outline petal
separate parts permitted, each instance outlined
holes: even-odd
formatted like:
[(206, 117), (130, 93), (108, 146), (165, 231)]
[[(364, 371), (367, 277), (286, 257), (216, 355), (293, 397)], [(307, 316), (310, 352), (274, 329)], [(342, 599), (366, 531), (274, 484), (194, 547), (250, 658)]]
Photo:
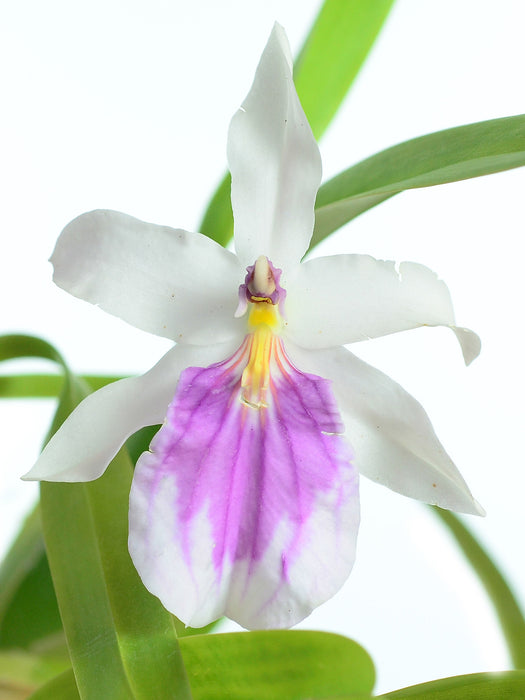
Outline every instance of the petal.
[(127, 215), (113, 211), (97, 210), (80, 216), (68, 224), (60, 236), (51, 260), (54, 266), (54, 282), (72, 295), (99, 306), (106, 311), (145, 331), (183, 343), (209, 344), (228, 340), (238, 332), (239, 322), (234, 316), (237, 304), (238, 287), (244, 275), (234, 255), (203, 235), (146, 223)]
[(173, 348), (148, 372), (143, 376), (121, 380), (106, 386), (84, 399), (48, 443), (32, 469), (22, 479), (27, 480), (39, 480), (69, 482), (94, 480), (99, 477), (128, 437), (142, 427), (163, 422), (169, 403), (173, 396), (181, 370), (195, 362), (212, 362), (229, 354), (232, 348), (229, 343), (210, 347), (195, 346), (191, 347), (179, 345)]
[(315, 351), (306, 351), (288, 343), (287, 347), (293, 360), (309, 371), (316, 372), (333, 381), (333, 388), (346, 428), (346, 434), (354, 449), (356, 462), (361, 474), (406, 496), (455, 511), (481, 515), (484, 511), (475, 500), (456, 467), (437, 438), (427, 415), (421, 405), (400, 386), (383, 373), (362, 361), (344, 348)]
[(137, 465), (130, 496), (130, 554), (146, 587), (161, 599), (165, 607), (189, 625), (202, 626), (225, 614), (247, 628), (288, 627), (298, 622), (338, 590), (350, 572), (353, 563), (359, 515), (357, 477), (348, 446), (335, 432), (342, 426), (329, 387), (321, 378), (301, 373), (288, 364), (281, 352), (276, 360), (265, 407), (256, 408), (239, 400), (246, 346), (227, 362), (206, 368), (191, 368), (183, 372), (167, 421)]
[(287, 334), (294, 342), (306, 348), (327, 348), (385, 335), (422, 326), (444, 325), (453, 328), (458, 338), (467, 364), (478, 355), (480, 347), (479, 338), (471, 331), (456, 328), (452, 304), (447, 285), (432, 271), (419, 263), (403, 262), (397, 268), (394, 262), (377, 260), (367, 255), (337, 255), (312, 259), (300, 266), (288, 280), (286, 304)]
[(290, 49), (283, 28), (275, 24), (257, 69), (253, 85), (241, 108), (233, 117), (228, 135), (228, 159), (232, 176), (232, 202), (235, 226), (235, 247), (241, 262), (246, 266), (253, 263), (260, 255), (268, 256), (277, 267), (287, 270), (298, 263), (308, 247), (314, 224), (314, 202), (321, 178), (321, 162), (318, 148), (298, 98), (293, 81)]

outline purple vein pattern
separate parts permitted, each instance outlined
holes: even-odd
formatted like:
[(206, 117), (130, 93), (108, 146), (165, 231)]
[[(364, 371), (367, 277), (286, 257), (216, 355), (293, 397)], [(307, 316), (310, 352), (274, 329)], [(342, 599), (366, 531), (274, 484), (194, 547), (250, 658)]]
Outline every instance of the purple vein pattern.
[(145, 585), (187, 624), (197, 625), (225, 614), (249, 628), (291, 626), (339, 589), (353, 563), (358, 517), (358, 480), (349, 447), (340, 434), (343, 428), (328, 380), (298, 371), (288, 360), (279, 337), (271, 337), (270, 378), (262, 406), (243, 401), (242, 380), (253, 336), (249, 336), (232, 358), (205, 368), (192, 367), (183, 371), (165, 423), (151, 444), (150, 452), (143, 454), (137, 464), (130, 504), (130, 551)]

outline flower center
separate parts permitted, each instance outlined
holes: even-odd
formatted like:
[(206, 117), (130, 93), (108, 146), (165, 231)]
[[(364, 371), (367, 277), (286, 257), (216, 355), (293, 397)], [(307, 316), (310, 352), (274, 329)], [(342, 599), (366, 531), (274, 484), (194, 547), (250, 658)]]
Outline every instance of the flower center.
[(279, 285), (281, 271), (276, 269), (265, 256), (260, 256), (253, 266), (249, 267), (245, 282), (240, 289), (240, 296), (244, 295), (249, 308), (248, 325), (250, 332), (248, 337), (249, 353), (247, 364), (242, 374), (241, 385), (241, 400), (247, 406), (258, 409), (267, 407), (266, 394), (271, 382), (271, 366), (276, 344), (281, 344), (277, 334), (283, 324), (279, 310), (279, 302), (284, 300), (286, 293)]

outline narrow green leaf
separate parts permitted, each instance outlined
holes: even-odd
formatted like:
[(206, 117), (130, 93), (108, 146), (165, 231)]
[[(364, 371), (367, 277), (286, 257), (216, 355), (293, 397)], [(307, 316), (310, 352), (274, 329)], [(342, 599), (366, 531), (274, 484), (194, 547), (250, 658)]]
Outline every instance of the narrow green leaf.
[[(163, 608), (159, 601), (147, 592), (133, 566), (127, 548), (127, 525), (128, 497), (133, 467), (123, 449), (112, 463), (103, 477), (89, 484), (63, 484), (41, 483), (41, 515), (48, 556), (77, 684), (82, 698), (142, 699), (148, 700), (152, 697), (190, 699), (191, 694), (178, 644), (172, 616)], [(58, 363), (64, 374), (63, 387), (50, 434), (55, 431), (71, 411), (89, 391), (89, 387), (73, 375), (57, 350), (44, 340), (28, 336), (5, 336), (0, 338), (0, 360), (26, 356), (42, 357)]]
[(13, 398), (56, 398), (59, 394), (63, 384), (63, 377), (60, 375), (46, 375), (24, 374), (22, 375), (0, 375), (0, 398), (6, 399)]
[(335, 115), (365, 60), (395, 0), (326, 0), (294, 64), (294, 80), (299, 97), (316, 139), (320, 138)]
[[(0, 645), (4, 648), (12, 646), (28, 649), (38, 641), (60, 633), (62, 627), (43, 543), (40, 525), (39, 513), (35, 510), (25, 523), (0, 568)], [(75, 380), (59, 352), (51, 345), (42, 339), (25, 335), (6, 335), (0, 337), (0, 361), (29, 357), (36, 357), (57, 363), (62, 371), (59, 408), (55, 420), (56, 425), (64, 419), (71, 407), (83, 397), (84, 386)]]
[(38, 642), (62, 633), (62, 626), (48, 564), (41, 529), (38, 505), (28, 517), (0, 567), (0, 648), (10, 648), (29, 649)]
[[(63, 422), (72, 408), (76, 406), (89, 391), (87, 385), (72, 374), (66, 362), (59, 352), (48, 342), (38, 337), (18, 334), (0, 336), (0, 361), (28, 357), (46, 359), (58, 364), (63, 376), (62, 388), (59, 397), (59, 403), (52, 430), (53, 432)], [(49, 434), (46, 439), (49, 439)]]
[(146, 591), (135, 570), (127, 551), (127, 523), (128, 497), (133, 468), (125, 452), (121, 450), (101, 479), (85, 484), (41, 484), (41, 502), (43, 526), (50, 564), (79, 691), (83, 699), (100, 697), (148, 699), (155, 697), (184, 699), (191, 697), (171, 617), (158, 600)]
[(0, 647), (12, 646), (5, 638), (10, 636), (10, 626), (5, 624), (5, 616), (22, 582), (28, 573), (34, 569), (44, 552), (44, 547), (39, 520), (39, 514), (36, 507), (25, 521), (13, 544), (0, 566)]
[[(294, 69), (294, 81), (301, 101), (314, 135), (318, 138), (322, 135), (335, 115), (361, 67), (383, 24), (394, 0), (325, 0), (321, 9), (299, 53)], [(221, 181), (205, 212), (199, 230), (224, 246), (230, 241), (233, 235), (233, 217), (230, 197), (231, 187), (231, 177), (227, 173)]]
[(386, 700), (407, 700), (412, 699), (433, 700), (522, 700), (525, 696), (525, 671), (508, 671), (500, 673), (482, 673), (465, 675), (442, 679), (401, 689), (378, 696)]
[(525, 669), (525, 619), (522, 611), (509, 585), (491, 558), (464, 524), (460, 518), (450, 511), (432, 507), (433, 512), (438, 516), (448, 529), (454, 538), (481, 581), (495, 609), (515, 668), (520, 669)]
[(367, 652), (355, 642), (342, 636), (320, 632), (294, 631), (263, 631), (253, 632), (207, 635), (181, 638), (180, 643), (195, 700), (274, 700), (279, 697), (288, 700), (301, 700), (353, 694), (370, 697), (375, 679), (374, 666)]
[[(63, 385), (63, 376), (55, 374), (8, 374), (0, 376), (0, 398), (4, 399), (17, 398), (55, 398), (59, 395)], [(105, 385), (124, 378), (123, 376), (112, 376), (84, 375), (79, 378), (93, 391), (97, 390)]]
[[(59, 612), (46, 554), (41, 527), (38, 505), (26, 520), (0, 567), (0, 647), (30, 649), (38, 642), (63, 634)], [(74, 378), (60, 354), (55, 348), (42, 339), (25, 335), (8, 335), (0, 337), (0, 360), (8, 360), (35, 357), (55, 362), (62, 371), (62, 375), (21, 375), (16, 377), (0, 376), (0, 397), (40, 396), (61, 397), (59, 415), (56, 421), (56, 427), (85, 394), (88, 386), (95, 389), (117, 378), (111, 377), (88, 376), (85, 381)]]
[(476, 177), (515, 168), (525, 165), (525, 114), (457, 127), (434, 133), (405, 142), (378, 153), (346, 170), (321, 186), (316, 200), (316, 221), (311, 247), (355, 217), (390, 197), (404, 190), (431, 186)]
[(22, 358), (23, 357), (36, 357), (49, 360), (58, 363), (63, 371), (69, 373), (69, 370), (64, 360), (58, 351), (48, 342), (38, 337), (20, 334), (0, 335), (0, 361)]
[(222, 179), (211, 199), (207, 207), (200, 225), (199, 231), (217, 242), (222, 246), (226, 246), (233, 236), (233, 214), (231, 202), (231, 176), (228, 172)]

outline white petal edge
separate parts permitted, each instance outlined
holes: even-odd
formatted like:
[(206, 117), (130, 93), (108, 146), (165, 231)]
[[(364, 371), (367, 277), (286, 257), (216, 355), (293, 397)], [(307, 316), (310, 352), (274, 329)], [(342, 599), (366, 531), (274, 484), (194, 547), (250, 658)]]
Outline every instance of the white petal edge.
[(286, 270), (298, 264), (308, 247), (313, 230), (315, 197), (321, 180), (321, 161), (318, 147), (298, 98), (293, 81), (293, 69), (290, 49), (283, 27), (275, 24), (258, 66), (252, 87), (242, 106), (232, 119), (228, 137), (228, 160), (232, 176), (232, 204), (234, 216), (235, 242), (236, 253), (244, 266), (253, 264), (260, 255), (266, 255), (276, 267)]
[(178, 345), (168, 351), (150, 371), (140, 377), (128, 378), (108, 385), (85, 398), (66, 420), (49, 442), (33, 467), (22, 479), (61, 482), (81, 482), (94, 480), (101, 476), (127, 438), (142, 427), (163, 422), (170, 402), (174, 395), (180, 372), (188, 366), (206, 366), (229, 356), (236, 349), (237, 341), (211, 346), (188, 346)]
[(481, 344), (478, 337), (470, 330), (456, 327), (452, 303), (447, 286), (431, 269), (416, 263), (404, 262), (397, 266), (394, 262), (377, 260), (367, 255), (335, 255), (311, 259), (294, 270), (287, 278), (287, 296), (285, 306), (287, 322), (285, 333), (293, 342), (305, 348), (326, 348), (356, 342), (422, 326), (447, 326), (455, 332), (467, 364), (479, 354)]
[(209, 344), (228, 340), (238, 332), (239, 320), (234, 318), (239, 284), (243, 281), (244, 273), (234, 255), (204, 235), (147, 223), (122, 213), (106, 210), (97, 210), (79, 216), (67, 225), (58, 240), (51, 259), (54, 266), (54, 280), (57, 285), (74, 296), (96, 305), (140, 329), (182, 343)]
[[(248, 629), (288, 628), (298, 623), (339, 590), (349, 575), (354, 561), (359, 518), (359, 498), (351, 497), (343, 509), (338, 502), (339, 494), (323, 493), (303, 535), (305, 544), (289, 569), (287, 582), (281, 581), (282, 552), (286, 550), (295, 528), (283, 518), (263, 558), (257, 562), (246, 560), (224, 563), (219, 577), (213, 566), (214, 541), (209, 517), (205, 508), (193, 514), (189, 523), (181, 524), (176, 511), (177, 491), (174, 479), (166, 479), (154, 486), (155, 474), (146, 461), (133, 481), (130, 496), (129, 533), (129, 552), (145, 586), (160, 599), (164, 606), (188, 626), (201, 627), (225, 615)], [(181, 527), (190, 529), (187, 534), (191, 544), (191, 562), (187, 563), (181, 545)], [(305, 576), (305, 571), (321, 571), (319, 577)], [(327, 528), (332, 531), (332, 538), (325, 538)]]
[(473, 360), (477, 358), (481, 350), (481, 341), (478, 335), (471, 330), (467, 328), (450, 325), (448, 327), (454, 332), (460, 344), (462, 351), (465, 364), (468, 366)]
[[(350, 575), (354, 563), (359, 522), (359, 497), (349, 499), (343, 508), (334, 498), (329, 508), (331, 494), (324, 494), (311, 515), (304, 536), (304, 545), (289, 570), (287, 582), (278, 584), (268, 580), (268, 574), (279, 560), (287, 530), (286, 522), (279, 528), (265, 557), (251, 572), (243, 572), (243, 563), (236, 564), (240, 571), (234, 571), (226, 612), (227, 616), (248, 629), (264, 629), (292, 627), (308, 616), (313, 610), (337, 593)], [(318, 572), (316, 576), (311, 575), (312, 570)], [(327, 531), (331, 531), (331, 536), (327, 537)], [(243, 587), (242, 581), (248, 581)]]
[(357, 467), (364, 476), (408, 497), (455, 511), (484, 516), (484, 510), (473, 497), (465, 481), (439, 441), (428, 417), (422, 406), (398, 384), (383, 373), (364, 362), (344, 348), (308, 351), (288, 342), (286, 348), (292, 360), (302, 371), (308, 371), (332, 380), (334, 393), (345, 425), (346, 438), (354, 450)]

